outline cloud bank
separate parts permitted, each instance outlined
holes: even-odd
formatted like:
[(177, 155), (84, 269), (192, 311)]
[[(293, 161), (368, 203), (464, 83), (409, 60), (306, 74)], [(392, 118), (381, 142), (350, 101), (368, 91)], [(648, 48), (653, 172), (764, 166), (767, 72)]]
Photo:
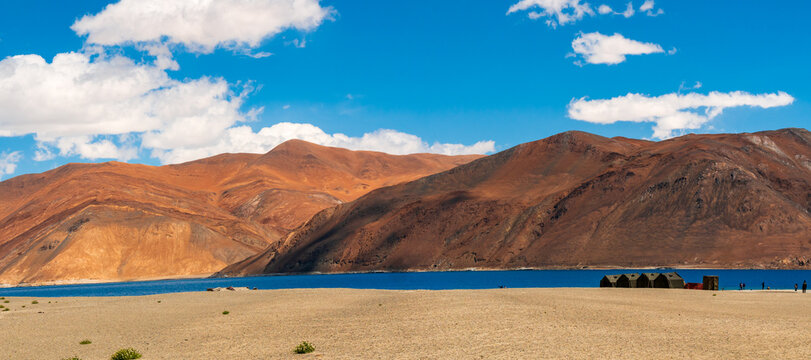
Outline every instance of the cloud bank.
[(184, 1), (150, 0), (123, 0), (105, 7), (99, 14), (83, 16), (70, 27), (79, 35), (86, 36), (88, 44), (113, 45), (148, 43), (162, 43), (180, 45), (193, 52), (210, 53), (217, 47), (233, 49), (258, 47), (262, 41), (287, 29), (310, 31), (316, 28), (335, 11), (329, 7), (322, 7), (317, 0), (206, 0)]
[(180, 81), (169, 78), (165, 71), (154, 65), (136, 64), (129, 58), (101, 53), (71, 53), (57, 54), (50, 63), (38, 55), (22, 55), (10, 57), (0, 61), (0, 108), (4, 109), (0, 117), (0, 136), (15, 136), (34, 134), (38, 142), (57, 148), (62, 156), (77, 155), (88, 159), (109, 158), (128, 160), (138, 156), (133, 147), (119, 146), (103, 136), (142, 133), (143, 146), (152, 147), (191, 146), (211, 143), (227, 128), (246, 117), (240, 110), (243, 94), (234, 94), (225, 80), (213, 78)]
[(638, 55), (658, 53), (665, 53), (660, 45), (653, 43), (645, 43), (629, 39), (617, 33), (609, 36), (596, 32), (591, 33), (581, 34), (572, 41), (572, 48), (575, 54), (580, 55), (585, 62), (592, 64), (617, 64), (625, 61), (627, 55)]
[(355, 138), (340, 134), (327, 134), (313, 125), (283, 123), (264, 128), (255, 133), (247, 126), (239, 124), (255, 117), (262, 109), (241, 110), (244, 99), (250, 91), (250, 87), (242, 87), (238, 93), (223, 79), (207, 77), (182, 81), (171, 79), (161, 67), (153, 64), (139, 64), (125, 57), (98, 52), (92, 53), (71, 52), (56, 55), (50, 63), (38, 55), (13, 56), (0, 61), (0, 107), (4, 110), (0, 116), (0, 136), (16, 136), (34, 134), (39, 146), (34, 160), (47, 160), (56, 156), (78, 156), (89, 159), (111, 158), (124, 161), (137, 158), (140, 149), (145, 149), (164, 163), (176, 163), (225, 152), (264, 152), (288, 139), (301, 139), (324, 145), (402, 154), (416, 152), (432, 152), (450, 154), (484, 153), (494, 151), (494, 142), (480, 142), (470, 146), (458, 144), (427, 144), (417, 136), (390, 130), (380, 130)]
[(775, 93), (755, 94), (739, 91), (726, 93), (714, 92), (707, 94), (690, 93), (686, 94), (672, 93), (654, 97), (631, 93), (609, 99), (589, 100), (585, 98), (573, 99), (568, 106), (568, 116), (573, 119), (599, 124), (612, 124), (619, 121), (640, 122), (653, 122), (653, 137), (660, 139), (672, 138), (675, 131), (699, 128), (720, 114), (727, 108), (745, 106), (767, 108), (790, 105), (794, 100), (793, 96), (781, 91)]

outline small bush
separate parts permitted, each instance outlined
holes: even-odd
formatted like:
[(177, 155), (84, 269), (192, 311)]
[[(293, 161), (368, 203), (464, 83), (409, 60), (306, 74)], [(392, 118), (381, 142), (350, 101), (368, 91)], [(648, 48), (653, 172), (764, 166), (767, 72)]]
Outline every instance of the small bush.
[(0, 309), (4, 308), (4, 306), (2, 305), (0, 305)]
[(4, 303), (10, 303), (10, 301), (9, 300), (5, 300)]
[(78, 357), (75, 356), (73, 357), (61, 359), (64, 360), (83, 360)]
[(86, 339), (79, 342), (79, 344), (84, 345), (91, 344), (92, 342), (90, 340)]
[(39, 304), (38, 301), (34, 300), (34, 302), (33, 300), (31, 304)]
[(294, 350), (294, 353), (299, 354), (304, 354), (313, 352), (315, 349), (314, 345), (311, 344), (306, 341), (303, 341), (302, 343), (297, 346)]
[(228, 315), (230, 312), (226, 310), (227, 311), (223, 311), (222, 314), (224, 315)]
[(5, 311), (3, 312), (8, 311), (11, 309), (7, 308), (5, 308), (1, 311)]
[(143, 356), (139, 352), (132, 348), (125, 348), (127, 349), (122, 349), (118, 351), (111, 356), (111, 360), (129, 360), (138, 359)]

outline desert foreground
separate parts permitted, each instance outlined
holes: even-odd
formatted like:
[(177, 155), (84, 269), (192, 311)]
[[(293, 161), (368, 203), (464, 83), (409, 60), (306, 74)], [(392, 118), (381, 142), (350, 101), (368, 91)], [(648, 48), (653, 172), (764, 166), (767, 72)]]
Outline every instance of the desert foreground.
[[(119, 348), (132, 347), (143, 353), (145, 359), (275, 359), (279, 358), (368, 359), (521, 359), (554, 358), (581, 359), (608, 358), (660, 359), (665, 358), (750, 358), (811, 359), (811, 295), (787, 291), (700, 291), (657, 289), (594, 289), (510, 289), (431, 291), (399, 291), (335, 289), (280, 290), (234, 292), (203, 292), (131, 297), (87, 298), (5, 298), (0, 303), (11, 311), (0, 312), (0, 359), (61, 359), (75, 356), (84, 359), (106, 359)], [(295, 356), (291, 349), (304, 340), (316, 345), (315, 353)], [(82, 340), (90, 340), (92, 344), (80, 345)]]

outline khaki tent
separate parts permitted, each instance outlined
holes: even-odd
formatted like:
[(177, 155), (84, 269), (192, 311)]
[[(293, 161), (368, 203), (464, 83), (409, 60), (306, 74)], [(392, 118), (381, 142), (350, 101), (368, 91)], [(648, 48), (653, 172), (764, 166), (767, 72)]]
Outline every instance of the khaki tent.
[(658, 275), (654, 280), (654, 288), (666, 288), (683, 289), (685, 285), (683, 278), (675, 272), (671, 272), (669, 273), (663, 273)]
[(704, 276), (703, 279), (703, 289), (706, 290), (718, 290), (719, 281), (719, 277), (717, 276)]
[(631, 288), (636, 288), (638, 284), (637, 282), (641, 274), (632, 273), (624, 274), (620, 275), (616, 283), (616, 287)]
[(600, 287), (617, 287), (617, 281), (620, 276), (621, 275), (605, 275), (600, 282)]
[(657, 273), (640, 273), (637, 282), (637, 287), (642, 288), (653, 288), (654, 286), (654, 280), (661, 274)]

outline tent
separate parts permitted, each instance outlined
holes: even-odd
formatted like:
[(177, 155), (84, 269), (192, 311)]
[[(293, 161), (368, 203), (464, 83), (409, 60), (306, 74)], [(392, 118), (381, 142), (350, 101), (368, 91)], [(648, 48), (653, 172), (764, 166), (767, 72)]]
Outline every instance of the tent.
[(703, 279), (703, 289), (706, 290), (718, 290), (719, 281), (719, 277), (717, 276), (704, 276)]
[(626, 288), (636, 288), (638, 284), (638, 280), (641, 274), (632, 273), (624, 274), (620, 275), (617, 281), (616, 286)]
[(682, 277), (675, 272), (671, 272), (659, 274), (654, 280), (654, 288), (669, 288), (682, 289), (685, 287), (685, 283)]
[(642, 288), (653, 288), (654, 286), (654, 280), (661, 274), (657, 273), (640, 273), (637, 282), (637, 287)]
[(617, 281), (620, 276), (621, 275), (606, 275), (601, 279), (600, 283), (600, 287), (617, 287)]

